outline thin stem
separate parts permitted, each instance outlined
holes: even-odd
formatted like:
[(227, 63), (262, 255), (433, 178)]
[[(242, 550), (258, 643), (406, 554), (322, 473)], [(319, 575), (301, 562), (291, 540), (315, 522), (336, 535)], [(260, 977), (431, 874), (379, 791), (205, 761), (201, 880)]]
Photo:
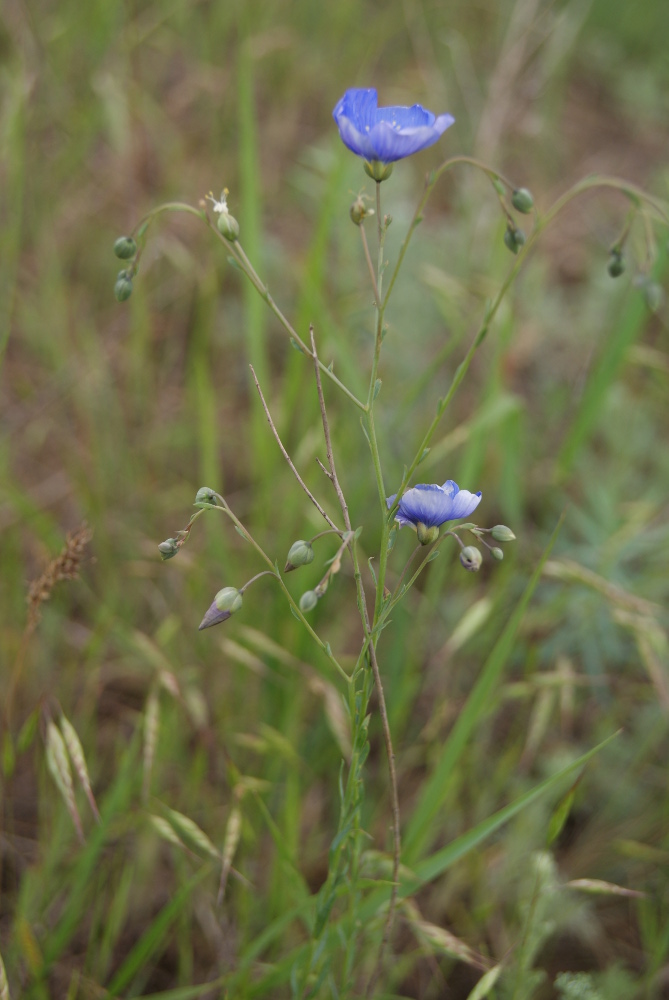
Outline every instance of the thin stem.
[(242, 594), (254, 583), (260, 578), (268, 575), (278, 579), (278, 574), (274, 571), (266, 570), (262, 571), (254, 576), (243, 585), (239, 590)]
[(322, 516), (335, 532), (341, 534), (340, 530), (308, 488), (293, 463), (281, 440), (273, 421), (268, 407), (258, 381), (254, 368), (250, 365), (250, 369), (271, 430), (287, 463), (301, 487)]
[[(393, 822), (393, 887), (376, 966), (368, 985), (367, 996), (371, 995), (381, 969), (384, 953), (391, 934), (397, 900), (401, 851), (401, 833), (399, 799), (395, 757), (382, 679), (380, 673), (358, 558), (354, 534), (350, 538), (350, 548), (353, 561), (359, 605), (365, 636), (363, 647), (368, 653), (378, 697), (380, 714), (388, 764)], [(350, 532), (352, 528), (347, 504), (337, 476), (335, 463), (317, 356), (313, 327), (310, 331), (312, 353), (314, 360), (315, 376), (326, 445), (326, 450), (331, 480), (337, 494), (346, 528)], [(380, 198), (377, 184), (377, 209), (380, 210)], [(354, 670), (353, 677), (358, 672)]]
[[(311, 352), (277, 304), (255, 270), (239, 241), (229, 242), (219, 231), (209, 218), (205, 217), (208, 225), (214, 234), (223, 244), (272, 311), (286, 333), (304, 355), (311, 356)], [(366, 407), (334, 374), (326, 365), (319, 361), (320, 368), (326, 375), (360, 410), (365, 411)]]
[(363, 221), (359, 226), (364, 253), (373, 287), (375, 302), (375, 306), (378, 308), (380, 304), (377, 280), (370, 254), (368, 243)]
[(215, 494), (220, 502), (220, 506), (210, 508), (223, 511), (233, 522), (245, 538), (254, 548), (263, 561), (270, 567), (294, 612), (317, 644), (324, 652), (337, 671), (345, 680), (348, 686), (350, 682), (349, 676), (332, 653), (328, 644), (324, 643), (309, 623), (288, 589), (276, 566), (234, 513), (220, 494)]

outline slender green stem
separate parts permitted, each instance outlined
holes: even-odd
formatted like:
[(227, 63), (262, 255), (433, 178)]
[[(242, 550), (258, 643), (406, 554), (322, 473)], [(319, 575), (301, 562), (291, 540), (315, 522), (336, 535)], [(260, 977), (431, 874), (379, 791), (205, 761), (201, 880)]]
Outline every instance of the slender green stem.
[(291, 595), (276, 566), (234, 513), (220, 494), (215, 494), (220, 502), (220, 506), (210, 508), (223, 511), (237, 527), (242, 535), (254, 548), (263, 561), (270, 567), (294, 612), (316, 643), (324, 652), (332, 664), (348, 685), (351, 681), (349, 676), (332, 653), (329, 646), (316, 633)]
[(364, 253), (373, 287), (375, 304), (377, 308), (380, 306), (379, 291), (377, 285), (377, 279), (372, 262), (363, 220), (359, 226)]

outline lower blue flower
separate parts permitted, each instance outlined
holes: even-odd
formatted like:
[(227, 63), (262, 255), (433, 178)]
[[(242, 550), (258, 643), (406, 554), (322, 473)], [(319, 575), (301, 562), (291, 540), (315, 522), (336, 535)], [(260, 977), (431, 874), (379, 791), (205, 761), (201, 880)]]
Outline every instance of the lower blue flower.
[[(401, 526), (411, 525), (418, 529), (437, 529), (447, 521), (460, 519), (470, 516), (479, 504), (482, 496), (481, 492), (473, 493), (460, 489), (454, 481), (448, 480), (441, 486), (434, 484), (419, 484), (405, 492), (399, 502), (395, 518)], [(389, 509), (394, 505), (397, 494), (387, 498), (387, 505)]]
[(436, 142), (447, 128), (454, 123), (454, 119), (449, 113), (438, 116), (417, 104), (411, 107), (395, 106), (379, 108), (376, 89), (354, 88), (348, 90), (335, 106), (333, 116), (345, 145), (356, 154), (371, 162), (392, 163), (430, 146)]

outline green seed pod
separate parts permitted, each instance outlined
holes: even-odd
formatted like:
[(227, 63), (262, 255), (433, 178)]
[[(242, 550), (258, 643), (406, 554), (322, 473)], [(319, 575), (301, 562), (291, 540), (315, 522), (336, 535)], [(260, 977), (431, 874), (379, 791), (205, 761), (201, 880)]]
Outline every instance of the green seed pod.
[(490, 549), (492, 557), (499, 561), (502, 561), (504, 557), (504, 554), (501, 548), (497, 547), (494, 547)]
[(439, 535), (439, 527), (435, 526), (427, 527), (424, 523), (419, 521), (416, 526), (418, 540), (421, 545), (426, 545), (431, 544), (436, 541)]
[(236, 588), (232, 587), (225, 587), (218, 591), (214, 599), (214, 603), (220, 612), (224, 612), (235, 613), (242, 607), (243, 599), (242, 593)]
[(133, 289), (133, 284), (131, 279), (128, 275), (126, 271), (120, 271), (114, 287), (114, 294), (117, 301), (122, 302), (127, 301), (131, 296)]
[(477, 572), (482, 564), (482, 555), (479, 549), (473, 546), (465, 546), (460, 553), (460, 561), (462, 566), (467, 570), (471, 572)]
[(531, 192), (526, 188), (519, 188), (513, 191), (511, 199), (512, 204), (515, 209), (523, 214), (529, 214), (533, 210), (534, 204), (533, 198)]
[(381, 182), (389, 178), (393, 169), (393, 163), (384, 163), (378, 160), (364, 161), (364, 170), (372, 179), (378, 182)]
[(360, 226), (365, 218), (374, 214), (374, 210), (366, 207), (364, 196), (359, 194), (351, 206), (349, 212), (351, 219), (355, 225)]
[(300, 610), (303, 612), (309, 612), (317, 605), (319, 597), (317, 593), (313, 590), (308, 590), (301, 597), (299, 603)]
[(226, 211), (222, 211), (218, 216), (216, 223), (219, 232), (230, 242), (235, 242), (238, 238), (240, 232), (240, 228), (236, 219)]
[(123, 236), (117, 239), (114, 244), (114, 253), (119, 259), (126, 260), (133, 258), (137, 251), (137, 245), (133, 237)]
[(309, 541), (301, 540), (297, 540), (291, 547), (289, 551), (283, 572), (287, 573), (303, 565), (310, 564), (314, 559), (315, 554), (312, 546)]
[(173, 557), (178, 553), (179, 549), (176, 538), (169, 538), (159, 544), (158, 547), (162, 560), (165, 561)]
[(525, 234), (523, 230), (518, 228), (513, 228), (510, 224), (505, 231), (504, 238), (504, 242), (507, 247), (512, 253), (517, 254), (520, 248), (525, 244), (526, 240)]
[(620, 250), (616, 249), (611, 251), (607, 269), (608, 273), (612, 278), (616, 278), (622, 275), (626, 268), (626, 264), (625, 259)]
[(490, 532), (494, 540), (502, 543), (514, 541), (516, 537), (513, 531), (505, 525), (494, 525)]
[(202, 487), (197, 491), (195, 499), (195, 504), (205, 504), (213, 506), (220, 506), (220, 502), (215, 491), (207, 487)]

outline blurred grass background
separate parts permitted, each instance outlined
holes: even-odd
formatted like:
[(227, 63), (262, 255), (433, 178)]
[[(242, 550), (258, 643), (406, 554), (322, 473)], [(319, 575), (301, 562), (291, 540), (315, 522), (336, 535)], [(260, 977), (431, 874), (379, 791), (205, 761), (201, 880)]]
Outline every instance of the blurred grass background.
[[(283, 960), (305, 937), (301, 920), (284, 918), (323, 882), (338, 806), (336, 779), (345, 743), (335, 677), (267, 580), (259, 582), (226, 628), (198, 634), (197, 627), (217, 588), (241, 584), (261, 568), (238, 536), (212, 514), (200, 519), (180, 557), (162, 566), (155, 545), (186, 524), (198, 486), (217, 488), (280, 563), (292, 542), (322, 527), (278, 454), (248, 377), (252, 360), (285, 443), (311, 487), (334, 508), (315, 458), (324, 457), (311, 366), (288, 346), (275, 321), (196, 220), (175, 214), (154, 223), (131, 301), (115, 304), (113, 241), (161, 200), (190, 201), (227, 186), (248, 255), (302, 335), (313, 320), (321, 354), (353, 388), (363, 386), (372, 340), (372, 301), (348, 205), (368, 179), (337, 137), (330, 110), (348, 86), (375, 85), (382, 104), (420, 102), (457, 120), (438, 146), (398, 166), (382, 193), (392, 218), (387, 255), (393, 260), (428, 168), (459, 152), (482, 157), (531, 190), (541, 211), (583, 174), (617, 174), (668, 197), (669, 7), (661, 0), (632, 7), (617, 0), (420, 3), (129, 3), (6, 0), (0, 25), (2, 175), (0, 194), (0, 654), (5, 692), (20, 657), (28, 587), (84, 518), (95, 532), (79, 581), (58, 585), (27, 648), (3, 744), (3, 813), (0, 942), (13, 996), (138, 996), (235, 974), (231, 997), (291, 995)], [(631, 232), (628, 273), (615, 283), (606, 273), (607, 251), (625, 222), (626, 202), (611, 192), (583, 196), (549, 229), (501, 311), (424, 464), (425, 478), (482, 490), (481, 524), (510, 523), (519, 539), (503, 563), (471, 576), (444, 554), (396, 615), (379, 648), (397, 754), (405, 832), (438, 765), (449, 732), (564, 508), (567, 519), (502, 675), (442, 789), (434, 822), (416, 827), (413, 862), (471, 827), (621, 726), (624, 733), (587, 768), (554, 851), (554, 886), (581, 878), (607, 880), (646, 896), (590, 896), (554, 887), (547, 915), (531, 903), (527, 858), (544, 847), (554, 799), (538, 802), (421, 893), (396, 934), (392, 996), (465, 998), (489, 962), (534, 963), (548, 972), (542, 984), (520, 978), (496, 995), (551, 997), (557, 971), (590, 971), (602, 997), (669, 997), (667, 774), (669, 691), (667, 624), (668, 345), (665, 307), (651, 315), (632, 281), (646, 251), (640, 225)], [(485, 178), (460, 168), (443, 179), (416, 236), (390, 309), (378, 404), (384, 471), (389, 488), (400, 476), (510, 263), (499, 208)], [(87, 843), (83, 850), (45, 764), (39, 712), (60, 706), (79, 734), (105, 821), (98, 831), (81, 801)], [(374, 484), (364, 437), (344, 399), (327, 387), (338, 465), (355, 524), (375, 524)], [(218, 872), (201, 844), (169, 845), (149, 818), (172, 809), (191, 817), (220, 850), (235, 808), (241, 809), (241, 835), (224, 904), (217, 908)], [(353, 581), (343, 575), (314, 612), (314, 623), (345, 659), (358, 651)], [(379, 853), (390, 849), (385, 755), (374, 717), (364, 822)], [(140, 795), (146, 705), (160, 717), (147, 801)], [(295, 575), (295, 595), (316, 582), (335, 545), (324, 539), (314, 564)], [(464, 961), (442, 937), (426, 934), (420, 919), (465, 941), (481, 958)], [(659, 232), (655, 279), (666, 278), (666, 233)], [(360, 541), (371, 555), (377, 540), (370, 526)], [(395, 567), (411, 545), (400, 536)]]

